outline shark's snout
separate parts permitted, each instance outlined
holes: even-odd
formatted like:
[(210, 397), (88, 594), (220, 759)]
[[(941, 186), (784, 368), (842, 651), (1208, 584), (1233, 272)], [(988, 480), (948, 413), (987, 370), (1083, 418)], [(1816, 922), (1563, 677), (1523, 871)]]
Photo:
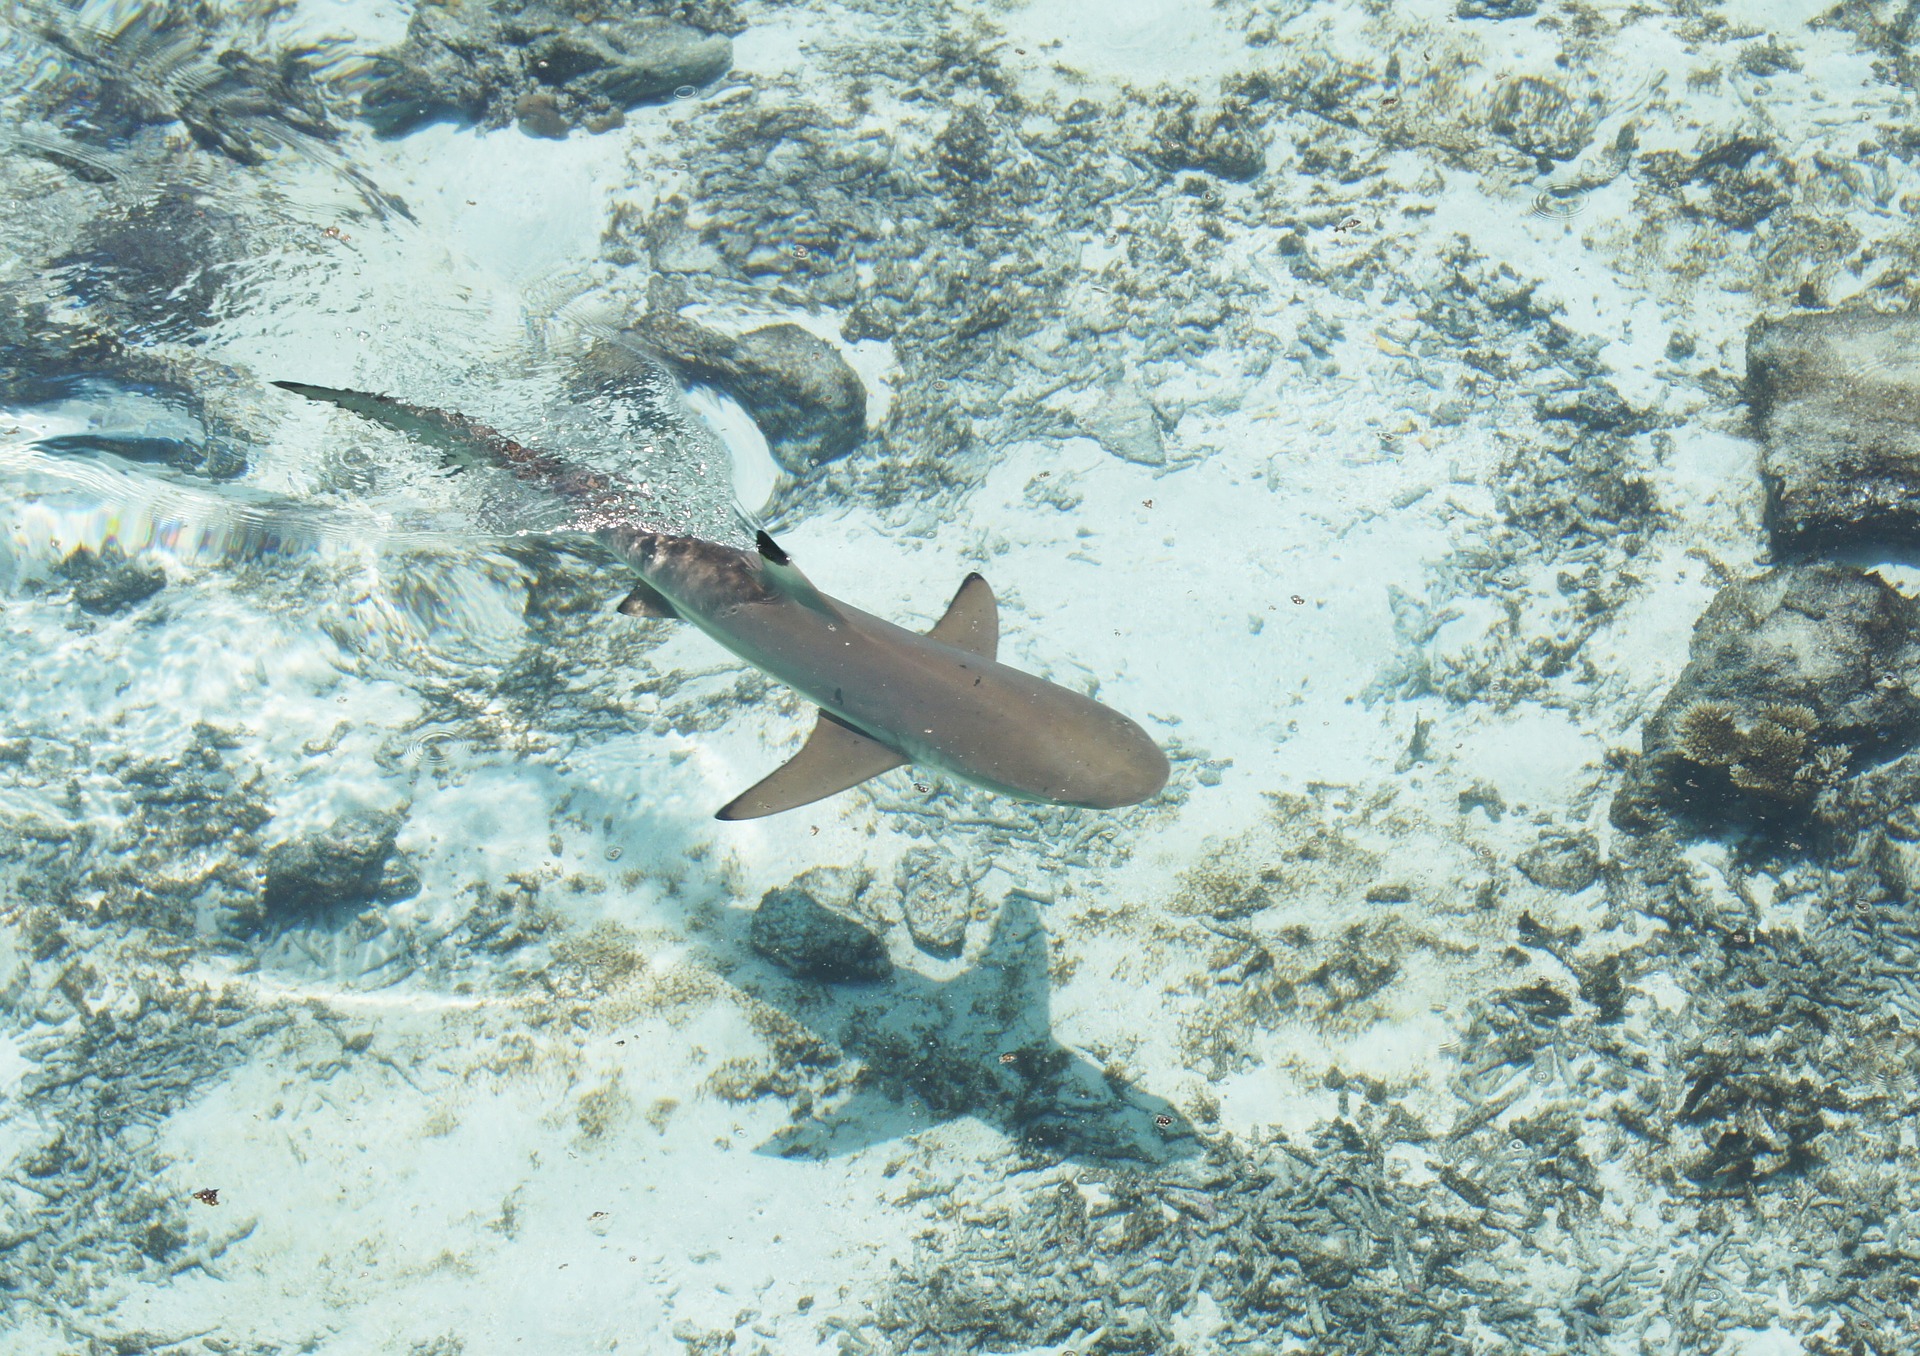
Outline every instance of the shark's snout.
[(1117, 713), (1107, 712), (1119, 727), (1094, 746), (1077, 778), (1079, 784), (1057, 799), (1087, 808), (1110, 809), (1142, 803), (1158, 793), (1168, 781), (1170, 766), (1164, 753), (1137, 723)]

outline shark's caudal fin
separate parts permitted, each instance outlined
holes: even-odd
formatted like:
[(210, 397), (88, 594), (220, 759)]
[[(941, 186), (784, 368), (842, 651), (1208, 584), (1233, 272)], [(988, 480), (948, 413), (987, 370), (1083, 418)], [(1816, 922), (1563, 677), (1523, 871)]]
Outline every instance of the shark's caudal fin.
[(717, 820), (738, 820), (761, 817), (821, 800), (907, 762), (903, 756), (823, 710), (805, 745), (792, 759), (717, 812)]
[(269, 384), (313, 401), (330, 404), (417, 439), (449, 456), (456, 465), (476, 463), (490, 464), (513, 460), (515, 453), (524, 456), (524, 449), (493, 429), (454, 413), (407, 403), (379, 394), (276, 380)]

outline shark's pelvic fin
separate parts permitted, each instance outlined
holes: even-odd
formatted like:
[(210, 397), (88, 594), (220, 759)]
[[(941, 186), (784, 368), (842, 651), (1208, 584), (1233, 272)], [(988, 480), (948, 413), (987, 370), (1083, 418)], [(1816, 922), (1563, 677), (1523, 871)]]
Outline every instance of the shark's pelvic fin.
[(966, 577), (942, 618), (928, 633), (932, 638), (990, 659), (996, 658), (999, 630), (996, 599), (987, 581), (977, 572)]
[(798, 567), (793, 565), (790, 557), (764, 530), (756, 533), (756, 545), (761, 558), (763, 574), (777, 591), (835, 623), (842, 623), (845, 619), (839, 609), (815, 588)]
[(682, 620), (682, 615), (673, 604), (649, 584), (639, 580), (617, 609), (621, 614), (633, 617)]
[(815, 727), (802, 749), (790, 760), (716, 813), (717, 820), (741, 820), (774, 814), (828, 797), (909, 761), (899, 753), (822, 710)]

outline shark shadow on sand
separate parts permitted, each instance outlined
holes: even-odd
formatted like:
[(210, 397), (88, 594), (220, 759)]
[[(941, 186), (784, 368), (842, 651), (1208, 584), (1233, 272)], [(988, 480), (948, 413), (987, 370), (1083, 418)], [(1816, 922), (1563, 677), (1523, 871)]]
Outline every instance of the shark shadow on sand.
[(1196, 1155), (1202, 1147), (1190, 1122), (1171, 1103), (1120, 1080), (1057, 1041), (1051, 1030), (1049, 969), (1045, 935), (1030, 901), (1010, 895), (983, 952), (965, 972), (942, 981), (901, 969), (879, 982), (837, 983), (792, 979), (755, 955), (731, 974), (731, 981), (864, 1064), (856, 1091), (844, 1104), (782, 1130), (756, 1150), (764, 1155), (817, 1157), (844, 1155), (963, 1116), (973, 1116), (1029, 1149), (1081, 1162), (1162, 1164)]

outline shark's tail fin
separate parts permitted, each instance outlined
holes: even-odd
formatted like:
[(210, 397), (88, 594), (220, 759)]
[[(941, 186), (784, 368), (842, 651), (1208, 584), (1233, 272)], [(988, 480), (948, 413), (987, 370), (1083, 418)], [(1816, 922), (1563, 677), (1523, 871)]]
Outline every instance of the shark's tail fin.
[(410, 404), (379, 394), (286, 381), (273, 381), (271, 385), (317, 402), (332, 404), (430, 445), (458, 465), (477, 461), (488, 464), (512, 464), (529, 456), (525, 448), (494, 429), (457, 413)]

